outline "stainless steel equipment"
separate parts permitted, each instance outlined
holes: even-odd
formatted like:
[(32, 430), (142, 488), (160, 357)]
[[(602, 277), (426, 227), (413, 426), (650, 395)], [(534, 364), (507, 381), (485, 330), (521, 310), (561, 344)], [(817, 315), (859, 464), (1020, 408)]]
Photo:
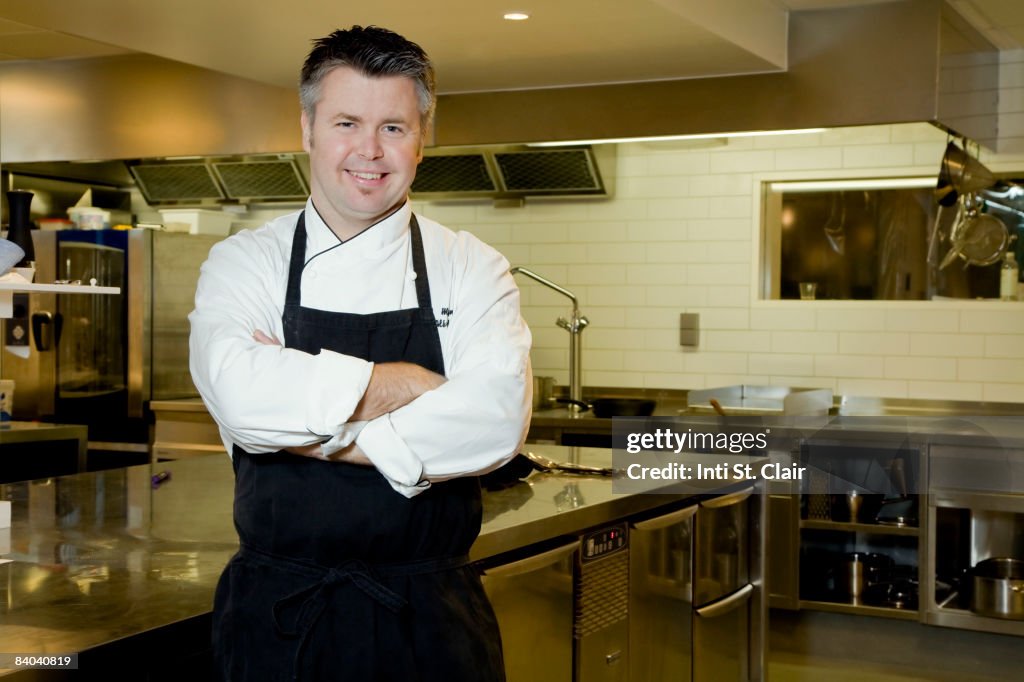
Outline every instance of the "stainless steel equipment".
[(764, 547), (760, 538), (766, 495), (753, 495), (755, 488), (749, 488), (656, 517), (634, 522), (631, 527), (630, 617), (630, 667), (632, 680), (758, 680), (764, 677), (763, 645), (766, 621), (766, 605), (763, 585)]
[(751, 680), (751, 662), (753, 650), (751, 644), (752, 621), (755, 615), (752, 599), (756, 590), (750, 583), (751, 506), (758, 502), (758, 497), (751, 498), (753, 488), (701, 502), (696, 517), (696, 546), (694, 566), (694, 681)]
[(580, 545), (578, 540), (554, 548), (485, 569), (482, 580), (500, 626), (507, 682), (566, 682), (572, 678), (573, 664), (572, 630), (573, 626), (573, 574), (574, 556)]
[[(927, 551), (921, 586), (920, 600), (925, 622), (929, 624), (1024, 636), (1024, 593), (1013, 590), (1014, 584), (1019, 588), (1024, 581), (1012, 579), (1012, 561), (1001, 567), (992, 559), (1024, 558), (1024, 500), (1019, 483), (1024, 472), (1024, 455), (1019, 446), (1007, 447), (997, 440), (978, 439), (978, 446), (932, 445), (928, 459), (929, 477), (927, 513), (924, 526), (927, 530)], [(989, 566), (1000, 570), (987, 572)]]
[(484, 563), (483, 583), (500, 625), (507, 678), (511, 682), (624, 682), (629, 679), (628, 656), (629, 633), (628, 629), (629, 551), (627, 524), (621, 523), (584, 533), (580, 538), (563, 545), (502, 561), (502, 556)]
[(197, 396), (188, 371), (188, 314), (192, 308), (199, 267), (212, 245), (222, 237), (137, 230), (99, 230), (35, 231), (38, 282), (97, 280), (97, 284), (120, 286), (123, 294), (112, 296), (61, 296), (47, 293), (17, 294), (18, 315), (6, 321), (5, 348), (2, 356), (2, 376), (15, 381), (18, 396), (13, 417), (22, 420), (48, 420), (89, 425), (91, 449), (147, 452), (149, 433), (146, 405), (150, 400)]
[(630, 529), (630, 680), (672, 680), (676, 682), (686, 682), (692, 679), (693, 657), (692, 645), (693, 619), (693, 521), (699, 507), (692, 505), (654, 518), (634, 522)]
[(628, 619), (629, 551), (627, 525), (622, 523), (585, 534), (580, 538), (580, 550), (576, 559), (574, 643), (575, 682), (621, 682), (629, 679), (628, 655), (629, 639)]

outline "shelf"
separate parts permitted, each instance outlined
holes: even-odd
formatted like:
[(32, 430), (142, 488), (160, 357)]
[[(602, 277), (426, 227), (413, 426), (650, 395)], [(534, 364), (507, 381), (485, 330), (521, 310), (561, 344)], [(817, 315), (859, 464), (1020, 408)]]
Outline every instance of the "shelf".
[(925, 612), (925, 622), (932, 625), (988, 632), (1007, 635), (1024, 636), (1024, 620), (1001, 619), (977, 615), (968, 610), (945, 607), (935, 607), (934, 611), (930, 610)]
[(903, 609), (857, 604), (800, 599), (799, 604), (800, 608), (804, 609), (846, 614), (874, 616), (906, 620), (919, 620), (917, 609)]
[(920, 528), (916, 526), (891, 526), (880, 524), (843, 522), (813, 519), (800, 519), (800, 529), (826, 530), (887, 535), (916, 537), (920, 535)]
[(26, 292), (72, 294), (119, 294), (121, 291), (120, 287), (64, 284), (23, 283), (7, 282), (0, 281), (0, 292)]

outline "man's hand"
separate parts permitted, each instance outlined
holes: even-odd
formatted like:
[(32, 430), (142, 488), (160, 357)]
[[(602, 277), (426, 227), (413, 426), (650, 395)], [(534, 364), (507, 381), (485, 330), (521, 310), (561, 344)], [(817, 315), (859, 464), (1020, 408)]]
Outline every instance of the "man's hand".
[(348, 446), (326, 457), (322, 455), (321, 445), (317, 444), (305, 446), (297, 446), (284, 449), (289, 453), (333, 462), (343, 462), (366, 466), (373, 466), (372, 462), (368, 459), (364, 452), (354, 442)]
[(351, 417), (351, 421), (368, 421), (382, 415), (393, 411), (411, 402), (422, 394), (439, 387), (447, 381), (445, 377), (413, 363), (405, 362), (375, 363), (368, 387)]

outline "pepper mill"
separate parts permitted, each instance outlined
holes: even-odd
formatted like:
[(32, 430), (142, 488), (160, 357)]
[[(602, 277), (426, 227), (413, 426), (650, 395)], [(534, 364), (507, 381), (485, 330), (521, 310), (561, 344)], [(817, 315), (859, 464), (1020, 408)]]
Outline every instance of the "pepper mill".
[(31, 233), (30, 207), (34, 195), (31, 191), (23, 190), (12, 190), (7, 192), (9, 212), (9, 222), (7, 239), (22, 248), (26, 256), (14, 267), (34, 267), (35, 258), (33, 241)]

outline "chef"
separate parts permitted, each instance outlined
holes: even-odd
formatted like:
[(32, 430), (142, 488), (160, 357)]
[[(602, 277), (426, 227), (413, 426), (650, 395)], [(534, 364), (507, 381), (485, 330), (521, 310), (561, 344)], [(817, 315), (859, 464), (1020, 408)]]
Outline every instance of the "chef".
[(218, 243), (202, 267), (190, 326), (191, 374), (231, 453), (236, 476), (234, 518), (241, 544), (218, 583), (214, 607), (214, 649), (218, 670), (225, 680), (499, 680), (504, 678), (498, 625), (467, 554), (481, 527), (480, 475), (512, 459), (526, 436), (530, 405), (529, 330), (520, 316), (518, 292), (503, 256), (468, 233), (456, 233), (412, 211), (407, 197), (435, 106), (433, 68), (421, 47), (386, 29), (354, 26), (316, 41), (302, 68), (300, 85), (302, 142), (310, 157), (311, 195), (304, 209)]

